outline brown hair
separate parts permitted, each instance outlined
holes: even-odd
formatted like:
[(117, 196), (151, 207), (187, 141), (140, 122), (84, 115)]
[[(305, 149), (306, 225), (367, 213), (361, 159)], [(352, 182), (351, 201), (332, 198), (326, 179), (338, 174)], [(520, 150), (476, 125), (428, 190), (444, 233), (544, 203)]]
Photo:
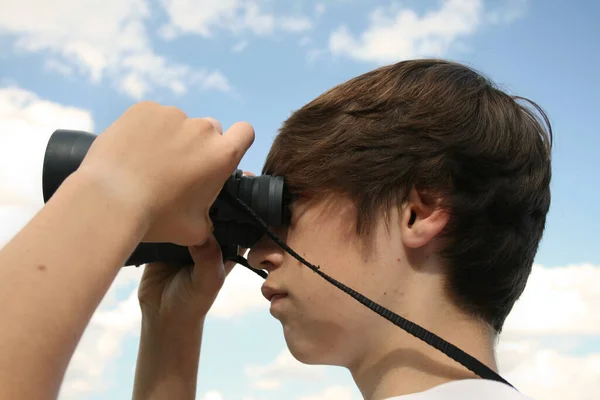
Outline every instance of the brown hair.
[(490, 324), (499, 333), (505, 319), (524, 289), (543, 232), (550, 203), (551, 153), (552, 133), (548, 118), (540, 107), (528, 100), (502, 92), (488, 79), (466, 66), (446, 61), (429, 59), (406, 61), (374, 70), (336, 86), (295, 112), (283, 125), (267, 157), (262, 174), (283, 175), (291, 189), (299, 193), (327, 194), (341, 193), (349, 196), (358, 206), (357, 234), (368, 234), (380, 213), (403, 204), (411, 187), (439, 195), (451, 218), (443, 233), (449, 244), (442, 253), (448, 268), (448, 287), (451, 297), (466, 311)]

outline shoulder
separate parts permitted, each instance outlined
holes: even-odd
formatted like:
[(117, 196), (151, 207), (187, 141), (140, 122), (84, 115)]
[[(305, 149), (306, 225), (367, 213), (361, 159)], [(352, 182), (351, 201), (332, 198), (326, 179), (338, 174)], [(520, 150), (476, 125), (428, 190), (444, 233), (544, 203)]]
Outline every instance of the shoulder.
[(394, 397), (385, 400), (446, 400), (451, 399), (474, 400), (486, 399), (487, 400), (533, 400), (508, 385), (495, 381), (480, 379), (465, 379), (451, 382), (437, 386), (423, 392)]

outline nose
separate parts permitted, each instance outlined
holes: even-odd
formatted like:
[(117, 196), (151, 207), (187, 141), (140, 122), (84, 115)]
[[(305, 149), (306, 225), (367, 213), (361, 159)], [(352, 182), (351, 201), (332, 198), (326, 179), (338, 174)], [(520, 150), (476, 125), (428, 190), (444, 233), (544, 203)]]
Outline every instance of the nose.
[[(284, 251), (266, 235), (255, 245), (251, 248), (248, 254), (248, 260), (251, 266), (257, 269), (261, 269), (265, 270), (269, 273), (278, 268), (283, 264), (284, 255)], [(274, 230), (275, 233), (285, 241), (285, 237), (278, 232)]]

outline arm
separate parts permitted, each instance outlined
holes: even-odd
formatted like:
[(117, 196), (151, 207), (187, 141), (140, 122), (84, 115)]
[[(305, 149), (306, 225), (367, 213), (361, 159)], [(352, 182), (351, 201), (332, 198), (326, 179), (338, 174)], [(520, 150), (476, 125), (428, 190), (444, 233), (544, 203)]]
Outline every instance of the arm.
[(0, 399), (56, 399), (68, 363), (89, 320), (123, 264), (139, 242), (168, 242), (184, 245), (192, 245), (207, 238), (212, 229), (208, 209), (254, 139), (254, 131), (248, 123), (236, 123), (224, 134), (217, 132), (211, 120), (189, 118), (180, 110), (150, 102), (141, 102), (131, 107), (94, 141), (77, 171), (68, 178), (50, 200), (20, 233), (0, 251)]
[(29, 223), (0, 253), (0, 358), (0, 399), (45, 399), (56, 398), (68, 363), (83, 332), (93, 313), (122, 265), (144, 235), (144, 210), (131, 200), (118, 199), (93, 180), (75, 173), (68, 178), (53, 197)]
[[(170, 265), (163, 263), (148, 264), (145, 268), (138, 292), (142, 313), (142, 326), (133, 394), (133, 400), (156, 400), (169, 399), (190, 400), (195, 399), (198, 370), (204, 323), (206, 316), (223, 284), (226, 277), (236, 264), (232, 262), (223, 263), (220, 249), (216, 239), (212, 235), (203, 246), (189, 248), (196, 265), (184, 267)], [(244, 254), (245, 249), (241, 249), (239, 253)]]
[(174, 329), (147, 315), (143, 315), (139, 350), (133, 396), (133, 400), (179, 399), (184, 400), (195, 398), (201, 344), (204, 322), (204, 318), (196, 325), (179, 326), (179, 329)]

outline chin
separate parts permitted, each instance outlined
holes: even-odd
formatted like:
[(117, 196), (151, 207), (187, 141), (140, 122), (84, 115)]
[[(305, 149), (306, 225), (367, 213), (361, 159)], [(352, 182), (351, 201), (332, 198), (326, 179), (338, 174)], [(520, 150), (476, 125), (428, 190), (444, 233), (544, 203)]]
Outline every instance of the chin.
[(331, 347), (327, 346), (321, 341), (313, 341), (307, 338), (301, 338), (284, 329), (284, 335), (287, 346), (290, 352), (295, 359), (304, 364), (311, 365), (345, 366), (345, 362), (341, 359), (340, 355), (335, 353)]

